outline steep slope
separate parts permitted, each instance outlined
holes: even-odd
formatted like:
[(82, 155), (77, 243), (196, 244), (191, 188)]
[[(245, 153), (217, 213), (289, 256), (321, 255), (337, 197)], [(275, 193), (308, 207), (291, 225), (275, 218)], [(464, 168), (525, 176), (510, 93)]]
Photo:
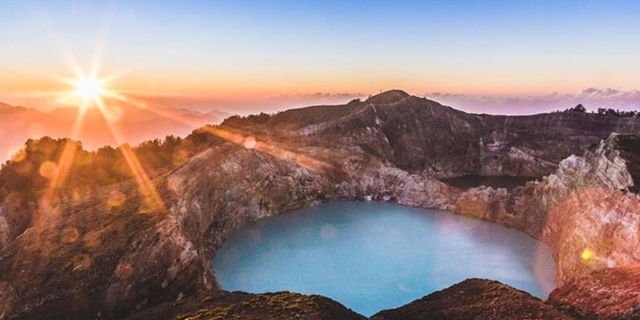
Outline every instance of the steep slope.
[(476, 279), (469, 279), (441, 291), (436, 292), (396, 309), (382, 311), (373, 316), (371, 320), (452, 320), (456, 319), (499, 320), (517, 320), (521, 319), (542, 320), (552, 319), (563, 320), (576, 319), (568, 313), (558, 310), (553, 306), (542, 301), (525, 292), (520, 291), (495, 281)]
[(633, 319), (640, 319), (640, 266), (631, 267), (609, 268), (594, 271), (590, 274), (581, 277), (553, 291), (549, 298), (550, 302), (560, 308), (586, 319), (604, 319), (608, 320)]
[[(364, 317), (344, 307), (331, 299), (315, 295), (309, 296), (285, 292), (255, 295), (244, 294), (243, 299), (235, 299), (240, 301), (221, 303), (217, 302), (200, 305), (198, 311), (177, 316), (176, 320), (212, 320), (216, 319), (225, 320), (239, 319), (246, 320), (278, 320), (297, 319), (330, 320), (336, 319), (351, 320), (364, 320)], [(234, 293), (230, 296), (241, 296), (241, 293)], [(224, 300), (231, 300), (226, 296)]]
[(639, 136), (624, 136), (613, 134), (582, 156), (573, 155), (560, 162), (559, 167), (553, 174), (510, 191), (485, 187), (475, 188), (461, 194), (456, 201), (455, 212), (501, 223), (523, 231), (553, 247), (557, 267), (558, 281), (560, 285), (574, 278), (585, 275), (593, 270), (610, 267), (635, 265), (640, 262), (637, 250), (640, 240), (637, 232), (640, 228), (640, 197), (632, 192), (635, 187), (634, 180), (628, 169), (636, 166), (635, 157), (624, 151), (623, 146), (630, 138), (635, 140)]
[(628, 171), (633, 181), (633, 186), (629, 189), (636, 193), (640, 193), (640, 136), (632, 136), (626, 135), (624, 136), (618, 136), (616, 141), (617, 147), (620, 153), (620, 157), (624, 160)]

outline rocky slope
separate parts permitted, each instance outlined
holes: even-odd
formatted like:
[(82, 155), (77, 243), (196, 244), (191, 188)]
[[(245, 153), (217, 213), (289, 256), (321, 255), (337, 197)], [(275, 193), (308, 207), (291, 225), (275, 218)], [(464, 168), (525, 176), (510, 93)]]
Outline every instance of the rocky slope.
[(371, 320), (448, 320), (461, 319), (504, 320), (535, 319), (544, 320), (548, 319), (567, 320), (575, 319), (571, 314), (557, 309), (553, 306), (524, 292), (512, 288), (495, 281), (491, 281), (476, 279), (469, 279), (441, 291), (436, 292), (396, 309), (382, 311), (373, 316)]
[(271, 135), (303, 141), (308, 145), (331, 147), (337, 145), (358, 147), (367, 153), (391, 162), (398, 168), (412, 172), (427, 172), (439, 178), (475, 174), (490, 176), (505, 175), (539, 177), (551, 173), (557, 166), (558, 162), (572, 154), (581, 155), (590, 145), (598, 143), (612, 132), (625, 133), (640, 133), (640, 119), (609, 117), (594, 114), (566, 112), (525, 116), (500, 116), (469, 114), (441, 105), (437, 102), (409, 95), (401, 91), (390, 91), (361, 102), (354, 101), (344, 106), (321, 106), (285, 111), (269, 118), (227, 119), (223, 124), (250, 132), (267, 132)]
[[(631, 267), (638, 263), (638, 196), (632, 193), (637, 189), (638, 166), (637, 137), (610, 133), (639, 134), (640, 120), (578, 113), (559, 113), (518, 117), (467, 114), (397, 90), (341, 106), (322, 106), (286, 111), (278, 114), (228, 118), (220, 127), (205, 126), (184, 140), (132, 149), (124, 149), (93, 153), (75, 150), (75, 160), (67, 175), (62, 161), (68, 142), (32, 143), (24, 156), (2, 168), (0, 178), (0, 319), (89, 318), (117, 319), (156, 312), (154, 318), (178, 317), (166, 307), (189, 306), (182, 314), (213, 319), (224, 309), (235, 315), (247, 315), (246, 310), (273, 312), (290, 307), (281, 299), (248, 295), (239, 301), (218, 287), (209, 261), (230, 232), (253, 220), (334, 199), (393, 201), (405, 205), (443, 209), (512, 226), (546, 242), (554, 249), (560, 284), (579, 286), (594, 271), (615, 267)], [(439, 180), (466, 175), (544, 177), (512, 189), (481, 186), (467, 189), (451, 186)], [(342, 310), (315, 298), (303, 298), (295, 313), (318, 319), (325, 310)], [(563, 308), (579, 307), (580, 298), (556, 293), (554, 301)], [(526, 302), (528, 310), (548, 311), (549, 305)], [(610, 310), (608, 315), (616, 317), (618, 310)], [(220, 307), (226, 298), (235, 301)], [(140, 167), (151, 176), (142, 176)]]
[(581, 318), (590, 319), (640, 319), (640, 270), (639, 266), (629, 267), (605, 268), (594, 271), (590, 274), (581, 277), (553, 291), (549, 298), (550, 302), (560, 308), (573, 313)]
[(221, 293), (207, 296), (200, 300), (187, 299), (174, 303), (166, 303), (143, 311), (131, 316), (126, 320), (137, 320), (171, 318), (178, 320), (215, 320), (248, 319), (253, 320), (274, 319), (306, 319), (331, 320), (335, 319), (354, 320), (364, 320), (363, 316), (359, 315), (330, 299), (315, 295), (304, 295), (286, 292), (259, 294), (250, 294), (237, 292)]

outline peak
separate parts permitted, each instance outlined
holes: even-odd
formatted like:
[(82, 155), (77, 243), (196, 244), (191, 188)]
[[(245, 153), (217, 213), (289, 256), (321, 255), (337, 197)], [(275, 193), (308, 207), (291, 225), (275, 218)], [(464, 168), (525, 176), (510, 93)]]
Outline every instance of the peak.
[(383, 92), (373, 96), (367, 99), (367, 102), (377, 104), (385, 104), (394, 103), (411, 96), (404, 91), (400, 90), (389, 90), (384, 92)]

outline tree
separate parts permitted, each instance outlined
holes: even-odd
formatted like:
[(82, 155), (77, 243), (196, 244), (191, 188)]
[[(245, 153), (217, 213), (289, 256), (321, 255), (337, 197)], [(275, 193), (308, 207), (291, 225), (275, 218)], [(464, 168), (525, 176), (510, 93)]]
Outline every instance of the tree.
[(576, 107), (566, 109), (565, 112), (575, 112), (584, 113), (586, 112), (586, 108), (581, 104), (579, 104), (575, 106)]

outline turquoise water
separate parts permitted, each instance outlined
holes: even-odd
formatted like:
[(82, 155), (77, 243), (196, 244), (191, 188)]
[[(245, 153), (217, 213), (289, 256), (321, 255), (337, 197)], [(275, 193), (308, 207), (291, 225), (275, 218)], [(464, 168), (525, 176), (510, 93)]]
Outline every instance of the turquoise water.
[(331, 202), (314, 207), (262, 220), (248, 225), (233, 233), (213, 259), (213, 266), (218, 280), (225, 290), (258, 293), (281, 291), (289, 291), (327, 296), (364, 315), (371, 315), (381, 310), (400, 306), (428, 294), (472, 277), (494, 279), (526, 291), (544, 299), (555, 285), (554, 264), (549, 248), (520, 232), (497, 225), (440, 211), (420, 209), (375, 202)]

